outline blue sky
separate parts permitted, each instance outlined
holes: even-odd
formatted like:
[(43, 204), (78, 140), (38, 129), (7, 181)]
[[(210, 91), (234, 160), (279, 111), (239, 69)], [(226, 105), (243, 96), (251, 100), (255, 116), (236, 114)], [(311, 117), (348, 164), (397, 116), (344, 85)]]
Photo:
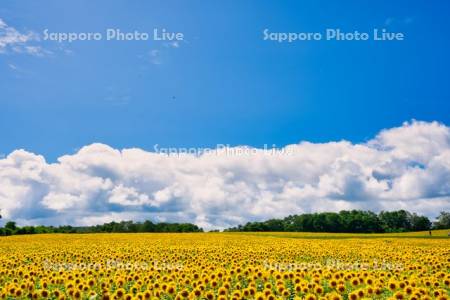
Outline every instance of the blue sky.
[[(304, 140), (315, 142), (346, 139), (355, 142), (365, 141), (382, 129), (400, 125), (404, 121), (414, 119), (450, 123), (449, 46), (449, 1), (383, 1), (375, 3), (368, 1), (233, 1), (133, 1), (4, 1), (0, 4), (0, 19), (20, 32), (32, 31), (42, 36), (43, 29), (55, 32), (102, 32), (107, 28), (118, 28), (125, 31), (151, 32), (155, 27), (184, 33), (185, 41), (175, 47), (153, 40), (128, 42), (102, 41), (60, 43), (53, 41), (35, 41), (46, 53), (40, 56), (10, 51), (0, 54), (0, 131), (0, 153), (6, 154), (21, 148), (44, 155), (50, 161), (90, 143), (101, 142), (117, 148), (136, 147), (152, 150), (154, 144), (175, 147), (213, 147), (218, 144), (262, 146), (266, 144), (282, 146)], [(405, 33), (405, 41), (375, 42), (306, 41), (291, 43), (264, 42), (262, 31), (266, 28), (274, 32), (314, 32), (332, 28), (340, 28), (345, 31), (371, 31), (374, 27)], [(157, 52), (157, 65), (151, 54)]]

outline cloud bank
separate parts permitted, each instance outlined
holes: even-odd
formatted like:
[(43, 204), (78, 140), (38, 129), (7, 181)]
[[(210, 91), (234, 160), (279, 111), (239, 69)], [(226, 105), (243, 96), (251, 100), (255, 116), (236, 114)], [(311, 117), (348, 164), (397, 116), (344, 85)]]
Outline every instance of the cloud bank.
[(252, 220), (261, 220), (298, 213), (350, 209), (383, 210), (404, 209), (434, 217), (440, 210), (450, 210), (450, 128), (440, 123), (412, 121), (396, 128), (384, 130), (367, 143), (355, 144), (345, 141), (318, 144), (305, 142), (284, 147), (283, 154), (275, 154), (259, 149), (253, 149), (251, 154), (236, 155), (228, 150), (238, 150), (242, 148), (223, 149), (200, 155), (169, 155), (141, 150), (137, 148), (118, 150), (103, 144), (92, 144), (84, 147), (74, 154), (60, 157), (56, 163), (47, 163), (43, 157), (23, 150), (17, 150), (0, 160), (0, 206), (4, 218), (17, 220), (21, 224), (53, 224), (92, 225), (114, 220), (137, 220), (150, 219), (154, 221), (192, 222), (207, 229), (229, 227)]
[(49, 51), (45, 50), (41, 46), (34, 44), (39, 41), (39, 35), (33, 31), (23, 32), (18, 31), (17, 29), (13, 27), (8, 25), (5, 21), (0, 18), (0, 54), (9, 53), (23, 53), (35, 56), (42, 56), (49, 53)]

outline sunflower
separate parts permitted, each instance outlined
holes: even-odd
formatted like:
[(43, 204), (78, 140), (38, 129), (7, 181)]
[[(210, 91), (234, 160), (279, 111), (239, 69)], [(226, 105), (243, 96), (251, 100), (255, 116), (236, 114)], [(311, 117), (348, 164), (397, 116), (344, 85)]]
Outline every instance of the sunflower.
[(315, 300), (318, 298), (313, 294), (308, 294), (305, 296), (305, 300)]
[(336, 293), (333, 293), (329, 295), (329, 300), (341, 300), (343, 299), (342, 296)]
[(40, 293), (40, 295), (42, 298), (46, 298), (49, 297), (49, 292), (48, 291), (44, 289), (44, 291), (43, 289)]
[(358, 294), (356, 292), (352, 292), (348, 295), (348, 299), (351, 300), (357, 300), (358, 298)]
[(120, 288), (116, 290), (114, 297), (117, 298), (121, 299), (121, 298), (125, 296), (126, 293), (124, 289), (122, 288)]
[(388, 287), (391, 291), (395, 291), (397, 288), (397, 283), (393, 281), (391, 281), (390, 283), (389, 281)]

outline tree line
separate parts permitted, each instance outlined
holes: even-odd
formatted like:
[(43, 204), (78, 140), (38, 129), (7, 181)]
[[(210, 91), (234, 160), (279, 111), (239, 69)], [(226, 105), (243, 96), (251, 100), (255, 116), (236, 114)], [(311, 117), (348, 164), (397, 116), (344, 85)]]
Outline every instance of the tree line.
[(194, 224), (188, 223), (154, 223), (148, 220), (143, 222), (124, 221), (120, 222), (112, 222), (94, 226), (60, 226), (56, 227), (52, 226), (27, 226), (19, 227), (15, 222), (11, 221), (7, 222), (4, 227), (0, 227), (0, 235), (40, 234), (43, 233), (119, 233), (160, 232), (180, 233), (189, 232), (203, 232), (203, 229)]
[(298, 215), (291, 215), (283, 219), (272, 219), (261, 222), (249, 222), (243, 225), (227, 229), (224, 231), (265, 231), (288, 232), (320, 232), (343, 233), (382, 233), (397, 232), (420, 231), (435, 229), (443, 229), (450, 228), (450, 212), (442, 212), (435, 223), (432, 223), (426, 216), (422, 216), (402, 210), (394, 211), (383, 211), (378, 214), (370, 211), (354, 210), (349, 211), (314, 213), (310, 213)]
[[(283, 219), (272, 219), (261, 222), (251, 222), (224, 230), (229, 232), (238, 231), (247, 231), (310, 232), (353, 233), (379, 233), (421, 231), (433, 229), (450, 229), (450, 212), (441, 212), (436, 221), (432, 223), (426, 216), (422, 216), (402, 210), (394, 211), (383, 211), (378, 214), (370, 211), (352, 210), (348, 211), (315, 213), (296, 215), (291, 215)], [(0, 236), (9, 235), (51, 233), (127, 233), (152, 232), (159, 233), (170, 232), (174, 233), (189, 232), (203, 232), (203, 229), (194, 224), (188, 223), (154, 223), (147, 220), (143, 222), (123, 221), (106, 223), (102, 225), (88, 226), (26, 226), (20, 227), (13, 221), (7, 222), (4, 227), (0, 227)]]

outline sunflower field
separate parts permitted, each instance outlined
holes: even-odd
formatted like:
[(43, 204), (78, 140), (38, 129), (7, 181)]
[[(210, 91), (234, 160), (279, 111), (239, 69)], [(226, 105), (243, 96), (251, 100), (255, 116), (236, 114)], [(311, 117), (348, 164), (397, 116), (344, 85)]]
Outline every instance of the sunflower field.
[(0, 299), (258, 299), (332, 299), (450, 299), (450, 239), (445, 237), (433, 238), (378, 236), (374, 238), (347, 235), (340, 237), (302, 235), (225, 233), (153, 234), (58, 234), (0, 237)]

